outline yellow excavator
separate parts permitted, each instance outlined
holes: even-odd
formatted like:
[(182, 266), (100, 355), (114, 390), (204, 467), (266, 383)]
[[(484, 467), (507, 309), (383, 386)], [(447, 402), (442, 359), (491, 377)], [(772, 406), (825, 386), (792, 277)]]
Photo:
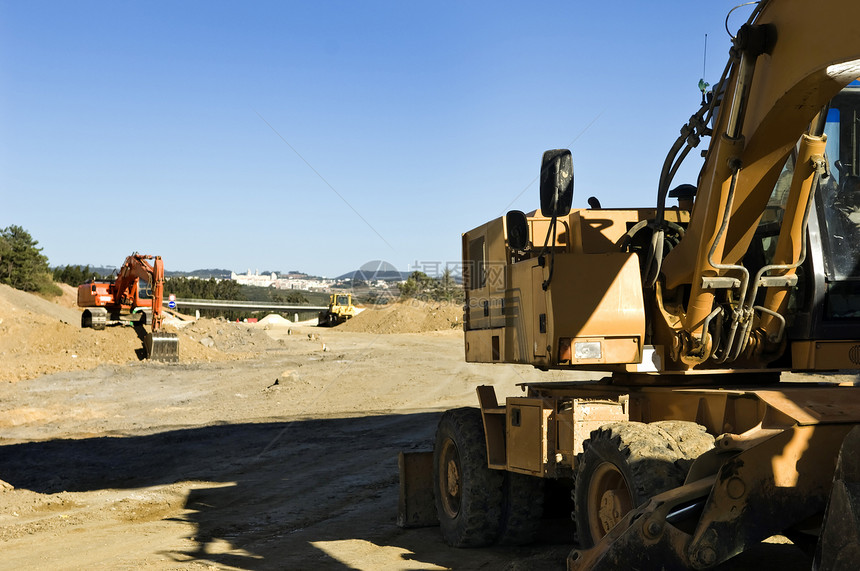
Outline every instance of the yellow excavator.
[[(437, 518), (447, 544), (466, 547), (529, 543), (538, 531), (547, 479), (570, 486), (577, 546), (567, 558), (567, 569), (709, 569), (778, 533), (812, 548), (817, 569), (860, 569), (860, 385), (849, 376), (830, 383), (827, 373), (860, 369), (860, 89), (860, 4), (854, 0), (765, 0), (756, 5), (748, 22), (737, 32), (723, 75), (682, 130), (662, 167), (655, 207), (623, 209), (571, 209), (574, 185), (571, 151), (546, 151), (541, 164), (539, 212), (511, 212), (463, 234), (466, 361), (523, 364), (546, 370), (604, 372), (601, 381), (550, 380), (522, 384), (523, 394), (499, 401), (492, 386), (477, 387), (478, 407), (445, 411), (438, 425), (433, 453), (401, 457), (401, 524)], [(696, 185), (672, 186), (680, 162), (705, 138), (711, 139)], [(418, 491), (422, 463), (431, 474), (432, 497)], [(419, 502), (433, 497), (433, 516)]]

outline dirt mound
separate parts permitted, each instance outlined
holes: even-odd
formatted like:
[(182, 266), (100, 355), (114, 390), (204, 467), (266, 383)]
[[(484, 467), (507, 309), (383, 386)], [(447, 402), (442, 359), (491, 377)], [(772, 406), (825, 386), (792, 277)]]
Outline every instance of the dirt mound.
[[(129, 326), (115, 326), (99, 331), (80, 328), (80, 310), (75, 306), (76, 289), (63, 285), (63, 295), (51, 301), (0, 284), (0, 357), (4, 365), (0, 369), (0, 383), (33, 378), (50, 373), (91, 369), (103, 364), (124, 364), (143, 359), (143, 336), (146, 331)], [(170, 319), (165, 324), (165, 331), (178, 333), (179, 341), (179, 357), (181, 363), (220, 361), (250, 358), (283, 347), (283, 341), (274, 339), (266, 331), (291, 325), (286, 319), (272, 317), (259, 324), (234, 323), (221, 319), (200, 319), (190, 324)], [(462, 307), (456, 304), (424, 302), (409, 300), (379, 309), (368, 309), (338, 328), (346, 331), (377, 333), (415, 333), (456, 329), (462, 327)]]
[(77, 288), (67, 284), (61, 283), (57, 283), (62, 292), (62, 295), (52, 300), (54, 303), (60, 306), (77, 310)]
[[(143, 355), (142, 333), (130, 326), (115, 326), (99, 331), (80, 328), (80, 310), (69, 305), (75, 288), (64, 288), (64, 294), (56, 299), (56, 303), (0, 284), (0, 359), (3, 363), (0, 373), (0, 382), (9, 382), (32, 378), (55, 372), (91, 369), (103, 364), (123, 364), (140, 360)], [(179, 362), (219, 361), (248, 358), (268, 349), (280, 346), (280, 342), (269, 337), (263, 329), (248, 325), (208, 319), (202, 319), (193, 324), (179, 329), (166, 325), (165, 331), (178, 333), (179, 339)]]
[(280, 347), (283, 343), (275, 340), (266, 333), (266, 327), (258, 324), (251, 324), (232, 322), (222, 319), (214, 319), (202, 318), (184, 327), (179, 330), (180, 342), (185, 338), (193, 345), (216, 349), (223, 352), (256, 352)]
[(22, 311), (47, 317), (70, 324), (80, 324), (80, 312), (73, 302), (70, 306), (68, 301), (71, 294), (68, 289), (70, 286), (63, 287), (64, 295), (53, 299), (63, 302), (62, 304), (47, 300), (33, 294), (17, 290), (5, 284), (0, 284), (0, 319), (17, 320)]
[(289, 320), (278, 314), (269, 314), (257, 322), (262, 325), (284, 326), (288, 326), (292, 324)]
[(379, 309), (372, 307), (362, 312), (336, 329), (345, 331), (392, 334), (397, 333), (415, 333), (455, 329), (462, 327), (463, 308), (460, 304), (436, 302), (424, 302), (416, 300), (408, 300), (403, 302), (392, 304)]

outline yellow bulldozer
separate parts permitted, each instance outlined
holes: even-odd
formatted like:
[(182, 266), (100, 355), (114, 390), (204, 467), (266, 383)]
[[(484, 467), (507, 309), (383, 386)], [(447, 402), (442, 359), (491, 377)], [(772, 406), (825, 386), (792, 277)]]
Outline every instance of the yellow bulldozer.
[[(682, 129), (663, 166), (654, 207), (617, 209), (571, 209), (574, 183), (571, 151), (546, 151), (540, 168), (540, 211), (511, 212), (463, 234), (466, 361), (523, 364), (544, 370), (604, 372), (601, 381), (549, 380), (522, 384), (523, 394), (499, 400), (492, 386), (477, 387), (477, 407), (446, 411), (440, 418), (432, 454), (402, 456), (401, 523), (413, 523), (420, 494), (409, 467), (423, 464), (431, 474), (433, 507), (446, 543), (462, 547), (529, 543), (537, 534), (547, 479), (570, 486), (577, 546), (567, 558), (567, 569), (709, 569), (777, 533), (814, 547), (817, 569), (860, 569), (860, 386), (857, 381), (828, 382), (822, 373), (860, 369), (860, 82), (859, 3), (854, 0), (768, 0), (757, 3), (748, 22), (737, 32), (723, 76)], [(711, 139), (696, 186), (671, 184), (679, 164), (703, 138)]]
[(355, 316), (358, 312), (352, 301), (352, 294), (345, 294), (335, 293), (330, 295), (330, 299), (328, 308), (318, 314), (318, 326), (331, 327), (341, 324)]

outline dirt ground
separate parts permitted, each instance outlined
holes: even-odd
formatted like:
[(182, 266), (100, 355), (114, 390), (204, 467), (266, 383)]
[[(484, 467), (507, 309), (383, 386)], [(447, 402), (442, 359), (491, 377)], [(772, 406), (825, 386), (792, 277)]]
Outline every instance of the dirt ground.
[[(399, 334), (384, 314), (370, 315), (345, 327), (322, 329), (274, 318), (252, 325), (209, 320), (178, 326), (180, 363), (166, 364), (139, 360), (140, 339), (132, 327), (82, 332), (73, 299), (52, 303), (0, 286), (0, 522), (0, 569), (367, 569), (497, 569), (528, 570), (561, 569), (572, 546), (568, 518), (547, 521), (542, 542), (529, 547), (462, 550), (446, 547), (435, 528), (403, 530), (395, 525), (398, 491), (397, 452), (430, 448), (439, 412), (447, 408), (476, 404), (474, 386), (492, 383), (500, 396), (519, 394), (518, 382), (554, 379), (561, 373), (543, 373), (521, 366), (464, 364), (463, 339), (450, 307), (428, 310), (453, 315), (435, 320), (431, 331)], [(809, 560), (790, 544), (769, 544), (725, 568), (809, 569)], [(402, 317), (403, 324), (425, 319), (410, 312)]]

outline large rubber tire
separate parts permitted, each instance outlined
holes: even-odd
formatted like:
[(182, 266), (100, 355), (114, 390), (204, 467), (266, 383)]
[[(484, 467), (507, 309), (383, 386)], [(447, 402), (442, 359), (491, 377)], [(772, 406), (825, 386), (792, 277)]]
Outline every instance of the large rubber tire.
[(677, 449), (685, 460), (693, 461), (702, 454), (714, 448), (715, 440), (713, 436), (706, 432), (705, 427), (694, 422), (688, 421), (669, 420), (649, 423), (653, 426), (666, 433), (671, 445)]
[(584, 450), (577, 458), (573, 489), (574, 515), (579, 543), (582, 548), (592, 547), (600, 539), (631, 510), (641, 505), (657, 494), (681, 485), (686, 474), (685, 466), (678, 462), (684, 457), (677, 446), (666, 438), (666, 432), (655, 426), (637, 422), (624, 422), (608, 424), (592, 432), (590, 438), (583, 443)]
[(489, 469), (481, 413), (476, 408), (461, 408), (444, 412), (437, 427), (434, 451), (433, 467), (434, 473), (434, 498), (443, 538), (449, 545), (457, 547), (479, 547), (493, 544), (499, 536), (501, 524), (503, 499), (502, 488), (506, 473)]
[(545, 497), (544, 490), (544, 480), (538, 477), (515, 473), (507, 472), (504, 477), (503, 488), (503, 501), (501, 523), (497, 543), (505, 545), (525, 545), (533, 542), (539, 530), (543, 513)]

